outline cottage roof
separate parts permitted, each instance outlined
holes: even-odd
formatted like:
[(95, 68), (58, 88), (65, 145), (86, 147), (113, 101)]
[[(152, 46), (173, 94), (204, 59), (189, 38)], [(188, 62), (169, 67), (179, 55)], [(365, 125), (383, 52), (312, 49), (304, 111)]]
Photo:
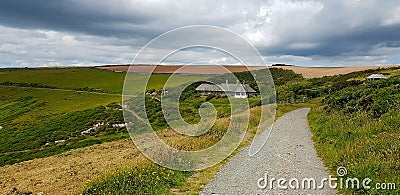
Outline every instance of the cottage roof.
[(206, 91), (223, 92), (241, 92), (254, 93), (256, 92), (250, 85), (246, 84), (227, 84), (225, 83), (223, 84), (216, 85), (212, 84), (201, 84), (198, 88), (197, 86), (196, 91)]
[(196, 91), (222, 91), (217, 85), (207, 84), (201, 84), (200, 86), (196, 88)]

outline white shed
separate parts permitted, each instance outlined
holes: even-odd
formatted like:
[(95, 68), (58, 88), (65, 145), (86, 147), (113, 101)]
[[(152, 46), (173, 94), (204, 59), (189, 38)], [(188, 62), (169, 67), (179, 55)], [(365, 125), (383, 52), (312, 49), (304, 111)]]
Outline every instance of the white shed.
[(387, 77), (381, 74), (373, 74), (369, 76), (366, 78), (366, 81), (374, 81), (382, 79), (387, 79)]

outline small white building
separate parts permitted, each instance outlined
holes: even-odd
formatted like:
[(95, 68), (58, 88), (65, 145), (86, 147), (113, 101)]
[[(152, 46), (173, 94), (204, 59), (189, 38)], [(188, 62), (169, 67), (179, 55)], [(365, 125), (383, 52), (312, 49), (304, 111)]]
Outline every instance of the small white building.
[(366, 78), (366, 81), (370, 82), (382, 79), (387, 79), (387, 77), (381, 74), (373, 74), (369, 76)]
[(2, 128), (4, 127), (0, 126), (0, 130), (4, 129)]

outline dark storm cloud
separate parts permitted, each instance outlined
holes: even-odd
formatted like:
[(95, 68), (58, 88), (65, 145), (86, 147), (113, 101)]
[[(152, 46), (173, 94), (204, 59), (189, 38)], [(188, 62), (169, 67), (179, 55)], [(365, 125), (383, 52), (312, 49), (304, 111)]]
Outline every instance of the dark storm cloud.
[(400, 26), (393, 26), (389, 27), (375, 27), (367, 29), (361, 30), (356, 30), (342, 35), (330, 36), (320, 39), (308, 40), (311, 41), (318, 42), (317, 46), (310, 48), (290, 48), (290, 43), (282, 44), (278, 46), (267, 48), (263, 50), (263, 54), (268, 55), (286, 55), (309, 56), (317, 56), (330, 57), (346, 55), (363, 55), (367, 53), (376, 47), (391, 47), (395, 48), (400, 47), (400, 32)]
[[(92, 5), (81, 3), (85, 1), (63, 0), (2, 0), (0, 3), (0, 23), (7, 26), (23, 28), (40, 29), (50, 29), (55, 30), (81, 32), (89, 34), (105, 36), (130, 36), (130, 33), (135, 32), (135, 35), (145, 35), (149, 33), (157, 33), (157, 27), (151, 29), (146, 27), (154, 18), (149, 14), (144, 14), (135, 10), (127, 14), (120, 10), (121, 6), (117, 5), (108, 6), (104, 3), (96, 5), (95, 0)], [(123, 25), (128, 26), (129, 23), (130, 28), (122, 28)]]
[[(275, 35), (274, 39), (280, 40), (269, 46), (261, 47), (263, 55), (278, 55), (311, 56), (330, 57), (335, 59), (351, 56), (358, 56), (371, 55), (371, 51), (380, 47), (396, 48), (400, 46), (400, 15), (395, 13), (400, 9), (400, 2), (396, 1), (377, 1), (369, 0), (363, 1), (350, 0), (346, 1), (290, 1), (293, 2), (282, 6), (292, 7), (297, 3), (299, 7), (272, 13), (272, 30)], [(314, 2), (307, 5), (303, 2)], [(393, 55), (396, 53), (387, 53), (387, 55)]]
[(219, 7), (214, 5), (211, 1), (202, 3), (203, 2), (183, 1), (182, 2), (170, 1), (113, 0), (108, 1), (86, 0), (80, 1), (74, 0), (2, 0), (0, 3), (0, 24), (6, 25), (11, 27), (39, 29), (46, 29), (78, 32), (95, 35), (106, 36), (115, 36), (123, 38), (128, 37), (138, 37), (138, 36), (151, 38), (168, 30), (186, 25), (199, 24), (212, 24), (222, 26), (234, 23), (237, 19), (234, 12), (225, 14), (220, 12)]

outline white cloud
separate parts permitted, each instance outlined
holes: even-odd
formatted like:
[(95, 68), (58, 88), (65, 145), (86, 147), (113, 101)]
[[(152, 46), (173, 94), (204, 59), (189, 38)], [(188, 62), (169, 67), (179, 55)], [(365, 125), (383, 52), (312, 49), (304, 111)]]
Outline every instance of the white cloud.
[(65, 35), (62, 37), (63, 43), (64, 43), (68, 45), (77, 45), (78, 43), (78, 41), (76, 41), (74, 36), (70, 35)]
[(249, 41), (255, 44), (259, 43), (265, 40), (266, 39), (264, 35), (259, 31), (257, 31), (253, 33), (248, 33), (247, 36), (246, 36)]
[(395, 8), (387, 12), (388, 17), (383, 20), (382, 23), (383, 26), (389, 26), (396, 25), (400, 24), (400, 6)]
[(302, 42), (298, 43), (293, 43), (289, 45), (289, 48), (294, 49), (311, 49), (315, 48), (320, 44), (316, 43), (313, 43)]
[(18, 55), (25, 54), (26, 52), (24, 48), (24, 46), (10, 43), (4, 43), (6, 44), (1, 44), (0, 47), (0, 53), (5, 53)]

